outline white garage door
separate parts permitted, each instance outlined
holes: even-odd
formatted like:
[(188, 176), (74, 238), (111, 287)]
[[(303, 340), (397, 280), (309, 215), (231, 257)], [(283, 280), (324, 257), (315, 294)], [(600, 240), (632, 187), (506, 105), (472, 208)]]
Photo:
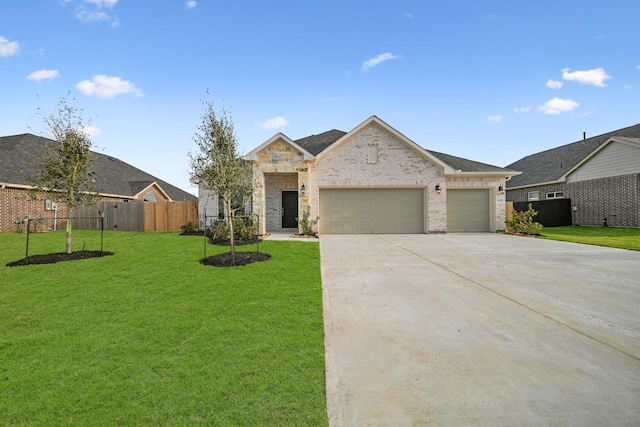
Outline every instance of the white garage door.
[(396, 189), (320, 189), (319, 230), (321, 234), (360, 234), (375, 233), (379, 234), (402, 233), (423, 233), (425, 229), (424, 214), (426, 210), (424, 205), (423, 188), (400, 188)]
[(490, 231), (490, 192), (486, 189), (458, 189), (458, 190), (447, 190), (447, 232), (481, 232)]

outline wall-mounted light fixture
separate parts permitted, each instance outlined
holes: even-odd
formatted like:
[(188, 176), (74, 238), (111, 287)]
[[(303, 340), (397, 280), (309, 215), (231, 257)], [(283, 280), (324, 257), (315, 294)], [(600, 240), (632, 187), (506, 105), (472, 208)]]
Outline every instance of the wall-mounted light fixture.
[(505, 192), (504, 191), (504, 188), (502, 184), (500, 184), (498, 188), (498, 192), (501, 193)]
[(435, 189), (436, 193), (439, 194), (441, 193), (441, 189), (440, 184), (436, 184)]
[(301, 186), (301, 192), (305, 192), (306, 190), (306, 186), (305, 188), (304, 182)]

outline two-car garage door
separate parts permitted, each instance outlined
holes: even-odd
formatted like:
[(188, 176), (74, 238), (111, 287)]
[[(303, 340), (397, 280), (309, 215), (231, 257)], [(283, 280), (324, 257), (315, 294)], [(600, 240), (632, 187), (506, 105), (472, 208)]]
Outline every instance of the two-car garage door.
[(320, 189), (319, 231), (323, 234), (357, 234), (425, 233), (425, 217), (424, 188), (379, 188), (377, 189)]
[[(345, 234), (426, 233), (426, 205), (423, 188), (388, 188), (384, 189), (320, 189), (320, 209), (319, 216), (320, 234)], [(490, 207), (490, 191), (486, 189), (451, 189), (446, 192), (447, 202), (447, 232), (485, 232), (490, 231), (491, 212)]]

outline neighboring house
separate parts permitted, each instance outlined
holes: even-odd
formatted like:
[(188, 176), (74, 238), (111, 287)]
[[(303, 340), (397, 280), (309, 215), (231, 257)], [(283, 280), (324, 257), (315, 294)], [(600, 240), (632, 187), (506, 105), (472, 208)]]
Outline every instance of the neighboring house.
[[(252, 164), (256, 186), (251, 203), (251, 210), (258, 215), (262, 232), (293, 231), (298, 229), (296, 218), (301, 218), (306, 209), (310, 209), (312, 219), (319, 217), (318, 230), (321, 234), (344, 233), (410, 233), (483, 232), (503, 230), (505, 223), (505, 181), (518, 172), (423, 149), (414, 142), (374, 115), (349, 132), (334, 130), (293, 141), (280, 132), (247, 154), (244, 159)], [(200, 188), (200, 212), (207, 212), (208, 217), (216, 217), (219, 208), (215, 194), (204, 188)]]
[[(35, 200), (31, 199), (29, 191), (33, 187), (26, 177), (36, 175), (36, 163), (45, 153), (45, 144), (56, 144), (56, 141), (30, 134), (23, 134), (10, 136), (0, 137), (0, 232), (16, 231), (18, 221), (30, 215), (32, 218), (53, 217), (50, 203), (45, 204), (44, 198), (40, 196)], [(92, 172), (102, 201), (140, 201), (151, 202), (174, 201), (196, 201), (196, 197), (176, 187), (113, 157), (93, 152), (96, 158)], [(66, 217), (66, 206), (59, 206), (56, 213), (58, 217)]]
[(635, 125), (552, 149), (525, 157), (506, 167), (522, 171), (521, 175), (513, 177), (507, 184), (507, 200), (517, 202), (566, 198), (570, 198), (573, 217), (573, 223), (577, 225), (603, 225), (605, 220), (607, 225), (616, 226), (640, 227), (640, 124)]

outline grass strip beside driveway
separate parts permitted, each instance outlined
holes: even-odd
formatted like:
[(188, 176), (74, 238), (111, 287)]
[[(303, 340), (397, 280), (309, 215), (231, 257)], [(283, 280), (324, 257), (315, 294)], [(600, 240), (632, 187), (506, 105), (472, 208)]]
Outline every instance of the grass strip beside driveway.
[[(0, 233), (0, 392), (0, 418), (5, 424), (61, 426), (102, 425), (326, 425), (324, 382), (324, 358), (319, 245), (295, 242), (262, 242), (259, 249), (272, 255), (272, 260), (242, 267), (218, 268), (198, 264), (203, 255), (203, 238), (166, 233), (107, 232), (104, 250), (115, 252), (113, 256), (52, 264), (8, 268), (4, 264), (24, 257), (25, 235)], [(59, 252), (64, 250), (64, 233), (52, 232), (30, 236), (33, 253)], [(99, 250), (99, 232), (75, 230), (73, 250)], [(207, 256), (229, 249), (207, 245)], [(249, 251), (256, 246), (238, 247)]]
[(542, 233), (544, 238), (552, 240), (558, 240), (579, 243), (640, 251), (640, 229), (634, 228), (600, 227), (576, 226), (566, 226), (564, 227), (555, 227), (543, 228)]

